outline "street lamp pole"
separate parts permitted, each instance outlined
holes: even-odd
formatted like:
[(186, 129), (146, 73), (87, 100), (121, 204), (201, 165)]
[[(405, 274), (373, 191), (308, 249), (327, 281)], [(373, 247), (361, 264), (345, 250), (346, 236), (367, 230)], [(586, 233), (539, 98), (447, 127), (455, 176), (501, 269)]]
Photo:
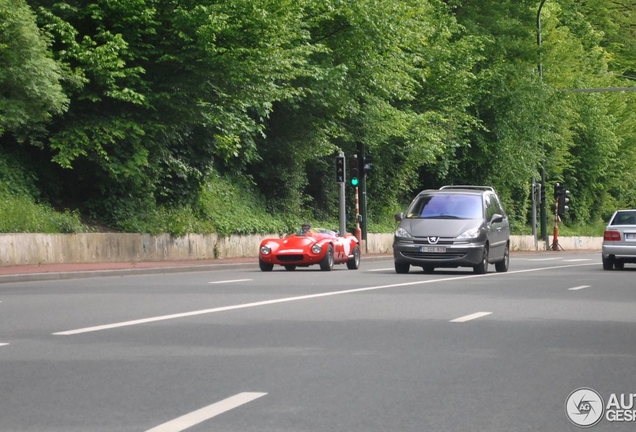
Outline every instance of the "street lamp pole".
[[(538, 67), (539, 78), (542, 80), (543, 76), (541, 46), (542, 42), (541, 31), (541, 11), (546, 0), (541, 0), (537, 14), (537, 39), (539, 60)], [(546, 200), (548, 195), (545, 193), (546, 199), (540, 201), (540, 214), (541, 236), (547, 248), (549, 244), (549, 241), (547, 237), (547, 225)], [(545, 160), (545, 151), (543, 142), (541, 142), (541, 187), (545, 190), (546, 183)]]

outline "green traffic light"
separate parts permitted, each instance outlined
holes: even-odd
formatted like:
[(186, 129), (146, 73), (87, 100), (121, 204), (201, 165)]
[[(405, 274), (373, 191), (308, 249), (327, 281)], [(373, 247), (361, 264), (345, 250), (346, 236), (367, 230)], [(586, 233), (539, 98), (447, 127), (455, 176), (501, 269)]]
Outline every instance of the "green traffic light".
[(359, 179), (357, 177), (353, 177), (352, 179), (351, 177), (351, 185), (354, 186), (358, 186), (359, 182)]

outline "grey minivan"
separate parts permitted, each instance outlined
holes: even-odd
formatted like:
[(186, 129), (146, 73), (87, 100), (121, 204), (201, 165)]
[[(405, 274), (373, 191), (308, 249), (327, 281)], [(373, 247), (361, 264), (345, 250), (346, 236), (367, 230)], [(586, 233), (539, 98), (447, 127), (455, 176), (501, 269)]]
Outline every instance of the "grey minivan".
[(429, 273), (440, 267), (472, 267), (475, 273), (482, 274), (486, 273), (490, 263), (494, 263), (497, 272), (506, 272), (509, 267), (510, 234), (509, 221), (498, 196), (493, 187), (485, 186), (454, 185), (420, 192), (410, 205), (405, 213), (400, 213), (395, 216), (399, 224), (394, 236), (393, 248), (395, 269), (396, 273), (408, 273), (411, 265), (423, 267), (424, 272)]

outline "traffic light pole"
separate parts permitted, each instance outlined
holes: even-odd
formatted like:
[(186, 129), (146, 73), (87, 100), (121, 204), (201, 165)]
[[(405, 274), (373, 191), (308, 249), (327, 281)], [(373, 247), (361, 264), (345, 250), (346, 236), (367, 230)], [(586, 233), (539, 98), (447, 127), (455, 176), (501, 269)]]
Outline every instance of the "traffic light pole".
[(339, 231), (340, 235), (344, 235), (346, 231), (346, 218), (345, 187), (346, 181), (345, 158), (345, 153), (340, 151), (336, 159), (336, 181), (338, 185), (339, 195)]
[[(558, 229), (559, 216), (555, 210), (554, 218), (553, 237), (553, 242), (550, 248), (551, 250), (555, 251), (559, 250), (563, 250), (563, 247), (560, 246), (558, 239), (559, 227)], [(556, 209), (556, 204), (555, 207)]]
[(555, 201), (554, 208), (554, 219), (553, 238), (553, 242), (550, 248), (555, 251), (558, 250), (564, 250), (559, 244), (558, 237), (558, 223), (561, 219), (560, 220), (561, 216), (565, 214), (565, 212), (568, 208), (565, 204), (570, 200), (566, 197), (570, 194), (561, 183), (556, 183), (554, 189), (554, 197)]
[(359, 197), (359, 189), (357, 186), (355, 189), (355, 214), (356, 226), (354, 234), (360, 244), (361, 244), (362, 234), (360, 222), (361, 218), (360, 214)]
[[(360, 196), (361, 226), (361, 237), (364, 242), (364, 251), (368, 253), (367, 240), (367, 207), (366, 184), (366, 176), (364, 172), (364, 166), (362, 166), (360, 175)], [(363, 143), (358, 143), (358, 155), (359, 161), (365, 161), (365, 147)]]
[[(543, 240), (547, 250), (549, 243), (547, 231), (547, 203), (546, 205), (547, 198), (541, 199), (540, 208), (540, 215), (541, 233), (541, 237)], [(546, 186), (546, 182), (545, 165), (542, 161), (541, 184), (542, 191), (544, 191), (545, 197), (547, 197)]]
[(531, 220), (532, 226), (532, 233), (534, 245), (533, 245), (535, 250), (539, 249), (538, 248), (537, 237), (537, 201), (541, 202), (540, 201), (540, 196), (541, 198), (540, 191), (537, 195), (537, 185), (535, 177), (532, 177), (532, 222)]

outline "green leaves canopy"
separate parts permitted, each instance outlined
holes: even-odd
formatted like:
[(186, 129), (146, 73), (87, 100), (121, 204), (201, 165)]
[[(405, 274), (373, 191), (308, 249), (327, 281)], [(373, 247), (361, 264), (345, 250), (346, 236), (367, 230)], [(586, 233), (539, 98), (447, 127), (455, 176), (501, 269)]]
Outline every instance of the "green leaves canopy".
[[(635, 0), (617, 2), (549, 0), (542, 9), (542, 48), (536, 45), (536, 0), (488, 0), (474, 3), (457, 0), (322, 0), (96, 0), (91, 2), (36, 0), (11, 2), (0, 0), (0, 85), (0, 132), (9, 131), (11, 140), (39, 143), (44, 151), (26, 150), (48, 179), (47, 192), (53, 198), (68, 199), (112, 221), (148, 206), (194, 204), (213, 170), (252, 178), (272, 213), (288, 212), (310, 217), (335, 218), (336, 194), (333, 178), (333, 155), (342, 149), (349, 157), (362, 147), (375, 158), (367, 186), (371, 214), (398, 208), (418, 189), (450, 183), (481, 183), (496, 186), (519, 225), (527, 220), (529, 180), (545, 164), (549, 182), (565, 181), (572, 190), (572, 216), (580, 222), (604, 217), (613, 205), (633, 203), (634, 174), (629, 167), (635, 156), (633, 94), (573, 94), (572, 89), (625, 86), (625, 77), (633, 72), (634, 33), (624, 16)], [(543, 66), (543, 80), (536, 71), (539, 60)], [(48, 122), (38, 135), (33, 128)]]

